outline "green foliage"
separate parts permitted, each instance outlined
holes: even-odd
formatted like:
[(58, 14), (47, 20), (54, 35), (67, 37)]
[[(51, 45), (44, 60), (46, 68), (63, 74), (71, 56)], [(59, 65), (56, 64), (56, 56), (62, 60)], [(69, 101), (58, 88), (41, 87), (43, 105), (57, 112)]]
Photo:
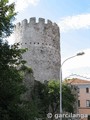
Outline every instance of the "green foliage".
[[(13, 45), (13, 47), (11, 47), (7, 44), (9, 43), (3, 43), (1, 40), (0, 42), (0, 112), (0, 120), (33, 120), (39, 115), (38, 110), (33, 101), (24, 100), (22, 96), (23, 95), (27, 92), (27, 88), (25, 86), (23, 82), (23, 75), (21, 75), (21, 72), (27, 72), (31, 74), (32, 73), (33, 73), (32, 69), (25, 66), (22, 61), (23, 61), (22, 57), (22, 53), (26, 51), (25, 50), (19, 49), (17, 45)], [(18, 66), (17, 64), (18, 62)]]
[(33, 72), (32, 68), (26, 67), (28, 66), (23, 65), (20, 69), (20, 70), (25, 71), (27, 71), (29, 73), (33, 73)]
[[(26, 88), (23, 84), (23, 79), (21, 75), (20, 77), (19, 71), (20, 70), (16, 69), (17, 64), (16, 64), (18, 61), (19, 65), (22, 65), (22, 58), (21, 56), (22, 52), (20, 52), (20, 51), (17, 47), (15, 48), (16, 47), (10, 48), (10, 46), (6, 43), (2, 43), (4, 42), (0, 41), (0, 112), (1, 110), (0, 115), (0, 119), (2, 120), (6, 119), (5, 120), (26, 120), (24, 119), (29, 120), (27, 119), (26, 118), (25, 109), (23, 109), (23, 106), (25, 106), (24, 102), (21, 98), (21, 95), (25, 93), (26, 92)], [(23, 119), (22, 118), (23, 116)]]
[(64, 83), (62, 86), (62, 93), (63, 105), (62, 104), (63, 108), (63, 111), (70, 112), (68, 113), (73, 113), (74, 112), (74, 108), (73, 107), (75, 106), (73, 106), (75, 103), (76, 99), (74, 93), (72, 93), (72, 91), (71, 87)]
[(8, 36), (13, 32), (13, 28), (14, 26), (12, 22), (13, 21), (16, 14), (14, 11), (14, 3), (10, 4), (9, 6), (8, 1), (9, 0), (0, 0), (0, 120), (34, 120), (36, 115), (37, 118), (38, 114), (37, 109), (34, 105), (34, 103), (30, 101), (30, 103), (27, 99), (27, 102), (22, 96), (26, 93), (27, 89), (23, 82), (23, 77), (20, 72), (23, 71), (23, 73), (26, 69), (29, 73), (33, 73), (32, 72), (31, 68), (28, 68), (23, 65), (26, 63), (22, 58), (22, 54), (27, 50), (25, 49), (19, 49), (19, 46), (16, 44), (9, 46), (7, 42), (3, 42), (4, 38)]
[(0, 0), (0, 38), (3, 37), (11, 36), (9, 35), (13, 32), (13, 28), (14, 26), (12, 22), (15, 18), (14, 16), (17, 14), (13, 11), (15, 10), (14, 5), (16, 4), (13, 3), (9, 5), (9, 3), (8, 5), (9, 0)]
[(34, 90), (33, 93), (35, 94), (32, 94), (32, 97), (35, 104), (36, 107), (37, 105), (37, 109), (38, 107), (40, 117), (45, 117), (46, 116), (46, 112), (48, 109), (48, 100), (46, 96), (47, 96), (47, 92), (48, 92), (46, 85), (41, 83), (42, 82), (36, 81), (35, 82)]
[(0, 41), (0, 67), (2, 68), (3, 67), (4, 68), (8, 66), (9, 67), (14, 66), (18, 67), (16, 66), (19, 65), (22, 63), (23, 65), (22, 61), (23, 63), (22, 57), (22, 53), (26, 52), (25, 51), (24, 49), (19, 49), (19, 46), (15, 45), (14, 43), (13, 47), (12, 45), (10, 49), (10, 44), (9, 46), (7, 42), (4, 43), (4, 41), (3, 43), (1, 39)]
[[(36, 103), (38, 107), (40, 112), (39, 112), (43, 118), (45, 118), (47, 114), (47, 113), (51, 112), (53, 115), (54, 117), (54, 114), (59, 112), (60, 100), (60, 84), (58, 80), (50, 80), (52, 81), (48, 81), (45, 83), (36, 82), (34, 91), (35, 93), (35, 97)], [(73, 113), (74, 110), (73, 105), (74, 104), (76, 99), (75, 98), (74, 94), (72, 94), (71, 89), (67, 84), (62, 84), (62, 93), (63, 107), (63, 111)]]
[(59, 85), (59, 81), (52, 80), (48, 82), (48, 87), (47, 85), (48, 89), (48, 92), (49, 98), (51, 102), (52, 103), (50, 104), (55, 103), (59, 104), (60, 99), (59, 101), (60, 96), (59, 93), (60, 89)]

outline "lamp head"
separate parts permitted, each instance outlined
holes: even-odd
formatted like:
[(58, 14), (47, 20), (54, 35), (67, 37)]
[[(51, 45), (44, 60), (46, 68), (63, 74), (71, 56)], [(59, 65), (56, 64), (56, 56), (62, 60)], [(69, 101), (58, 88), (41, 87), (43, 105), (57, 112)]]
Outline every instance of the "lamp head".
[(86, 54), (84, 52), (80, 52), (80, 53), (75, 54), (78, 56), (80, 56)]

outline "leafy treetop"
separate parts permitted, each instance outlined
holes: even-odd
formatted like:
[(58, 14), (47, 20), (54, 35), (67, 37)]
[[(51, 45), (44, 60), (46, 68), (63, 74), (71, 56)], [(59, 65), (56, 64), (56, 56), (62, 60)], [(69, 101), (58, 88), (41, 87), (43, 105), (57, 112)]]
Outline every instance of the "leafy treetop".
[(15, 4), (16, 3), (9, 4), (9, 0), (0, 0), (0, 38), (6, 37), (11, 35), (10, 34), (13, 32), (13, 28), (14, 26), (12, 22), (15, 18), (16, 13), (15, 12), (15, 6), (14, 8)]

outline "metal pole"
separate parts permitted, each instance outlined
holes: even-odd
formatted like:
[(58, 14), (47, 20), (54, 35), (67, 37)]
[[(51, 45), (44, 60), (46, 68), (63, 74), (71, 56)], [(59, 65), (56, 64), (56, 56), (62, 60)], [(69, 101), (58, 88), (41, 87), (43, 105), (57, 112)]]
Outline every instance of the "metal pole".
[(68, 58), (64, 60), (60, 67), (60, 120), (62, 120), (62, 112), (63, 114), (62, 107), (62, 67), (64, 63), (70, 59), (71, 59), (77, 56), (80, 56), (86, 53), (82, 52), (79, 52), (81, 53), (78, 53), (75, 55)]
[(60, 67), (60, 120), (62, 120), (62, 67)]

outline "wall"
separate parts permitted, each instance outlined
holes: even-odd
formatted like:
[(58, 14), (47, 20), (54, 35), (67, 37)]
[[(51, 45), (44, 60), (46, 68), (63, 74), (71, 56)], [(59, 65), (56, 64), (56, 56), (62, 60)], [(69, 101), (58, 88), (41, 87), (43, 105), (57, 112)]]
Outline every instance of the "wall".
[(26, 19), (21, 22), (22, 23), (17, 23), (14, 30), (15, 40), (16, 43), (19, 42), (21, 48), (28, 48), (28, 50), (23, 56), (23, 57), (27, 62), (27, 66), (32, 67), (32, 68), (34, 72), (35, 79), (43, 82), (45, 80), (55, 79), (59, 79), (60, 63), (61, 59), (60, 58), (60, 37), (59, 28), (56, 23), (53, 23), (49, 20), (48, 19), (46, 24), (45, 21), (45, 19), (41, 18), (39, 18), (38, 22), (36, 22), (36, 18), (30, 18), (30, 19), (29, 23)]
[[(79, 85), (78, 86), (80, 90), (79, 94), (79, 98), (78, 98), (80, 101), (79, 113), (81, 114), (85, 114), (90, 115), (90, 107), (87, 107), (86, 104), (86, 100), (90, 100), (90, 83), (87, 84)], [(86, 88), (89, 88), (89, 93), (86, 93)], [(89, 120), (87, 118), (85, 119), (84, 117), (84, 120)]]

